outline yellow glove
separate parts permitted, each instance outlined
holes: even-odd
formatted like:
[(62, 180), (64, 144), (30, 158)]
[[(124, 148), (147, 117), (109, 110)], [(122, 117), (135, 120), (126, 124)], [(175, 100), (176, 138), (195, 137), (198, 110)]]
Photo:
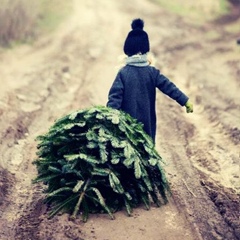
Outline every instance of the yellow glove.
[(188, 113), (192, 113), (193, 111), (193, 104), (188, 100), (186, 104), (185, 105), (187, 114)]

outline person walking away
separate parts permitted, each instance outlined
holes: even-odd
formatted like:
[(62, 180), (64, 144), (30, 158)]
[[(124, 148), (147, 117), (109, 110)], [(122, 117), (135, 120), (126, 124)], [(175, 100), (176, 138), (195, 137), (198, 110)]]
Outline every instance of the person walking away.
[(141, 19), (134, 19), (131, 24), (132, 29), (128, 34), (123, 47), (124, 53), (127, 55), (125, 65), (119, 70), (113, 83), (109, 91), (107, 106), (116, 109), (121, 110), (129, 114), (143, 124), (143, 127), (146, 133), (152, 138), (155, 144), (156, 128), (156, 89), (158, 89), (181, 105), (186, 107), (186, 112), (189, 113), (193, 112), (193, 105), (190, 101), (188, 96), (187, 96), (172, 82), (157, 69), (153, 66), (151, 66), (151, 62), (148, 58), (150, 49), (148, 34), (143, 30), (144, 26), (144, 21)]

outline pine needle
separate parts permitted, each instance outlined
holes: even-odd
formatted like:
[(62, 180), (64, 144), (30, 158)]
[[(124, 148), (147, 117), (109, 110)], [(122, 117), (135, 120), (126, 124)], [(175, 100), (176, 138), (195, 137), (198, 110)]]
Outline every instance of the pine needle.
[(182, 180), (183, 182), (189, 192), (195, 197), (197, 196), (191, 191), (191, 190), (188, 186), (185, 180), (183, 178)]

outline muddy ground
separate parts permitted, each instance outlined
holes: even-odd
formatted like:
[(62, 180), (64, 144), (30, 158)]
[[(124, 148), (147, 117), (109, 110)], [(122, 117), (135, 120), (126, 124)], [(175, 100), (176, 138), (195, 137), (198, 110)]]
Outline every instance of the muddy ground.
[[(226, 30), (234, 24), (240, 23), (235, 5), (234, 16), (229, 15), (215, 21), (196, 25), (189, 20), (168, 12), (154, 3), (145, 0), (139, 1), (111, 1), (99, 0), (97, 6), (95, 1), (74, 1), (74, 10), (70, 18), (65, 21), (57, 31), (40, 39), (32, 46), (22, 46), (0, 53), (0, 70), (1, 74), (0, 103), (0, 240), (63, 240), (67, 239), (82, 240), (127, 240), (179, 240), (217, 239), (228, 240), (240, 239), (240, 111), (240, 47), (235, 42), (239, 36)], [(111, 220), (106, 215), (91, 215), (87, 224), (78, 219), (74, 222), (68, 220), (68, 216), (64, 214), (51, 219), (47, 219), (48, 208), (43, 203), (42, 185), (32, 185), (31, 180), (36, 177), (36, 170), (32, 163), (36, 156), (36, 136), (45, 133), (56, 119), (76, 109), (80, 109), (94, 105), (105, 105), (109, 89), (117, 71), (118, 56), (122, 54), (122, 46), (130, 27), (130, 21), (136, 17), (142, 17), (145, 21), (145, 29), (149, 35), (152, 51), (157, 59), (156, 66), (188, 95), (194, 104), (194, 114), (186, 114), (184, 109), (160, 92), (157, 97), (158, 127), (157, 134), (157, 148), (166, 162), (166, 169), (173, 193), (168, 204), (160, 208), (152, 207), (150, 211), (140, 208), (134, 210), (132, 217), (127, 217), (124, 211), (116, 213), (116, 220)]]

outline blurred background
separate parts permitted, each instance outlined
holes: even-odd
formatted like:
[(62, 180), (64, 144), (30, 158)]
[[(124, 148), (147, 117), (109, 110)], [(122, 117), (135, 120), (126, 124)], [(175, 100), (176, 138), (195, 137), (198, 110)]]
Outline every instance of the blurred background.
[(57, 27), (59, 23), (65, 19), (71, 12), (72, 2), (71, 0), (38, 0), (34, 1), (24, 0), (0, 0), (0, 45), (5, 47), (10, 46), (21, 43), (30, 43), (42, 34), (51, 31)]
[[(0, 15), (0, 46), (7, 47), (22, 43), (30, 43), (42, 34), (53, 30), (67, 17), (71, 14), (73, 0), (38, 0), (34, 1), (24, 0), (1, 0)], [(235, 20), (240, 16), (239, 12), (240, 4), (240, 0), (200, 0), (196, 1), (188, 0), (150, 0), (158, 3), (164, 8), (176, 14), (184, 17), (195, 24), (202, 24), (206, 21), (212, 21), (217, 20), (223, 23)], [(240, 25), (236, 23), (231, 25), (228, 30), (240, 34)], [(85, 0), (77, 0), (81, 2)]]

